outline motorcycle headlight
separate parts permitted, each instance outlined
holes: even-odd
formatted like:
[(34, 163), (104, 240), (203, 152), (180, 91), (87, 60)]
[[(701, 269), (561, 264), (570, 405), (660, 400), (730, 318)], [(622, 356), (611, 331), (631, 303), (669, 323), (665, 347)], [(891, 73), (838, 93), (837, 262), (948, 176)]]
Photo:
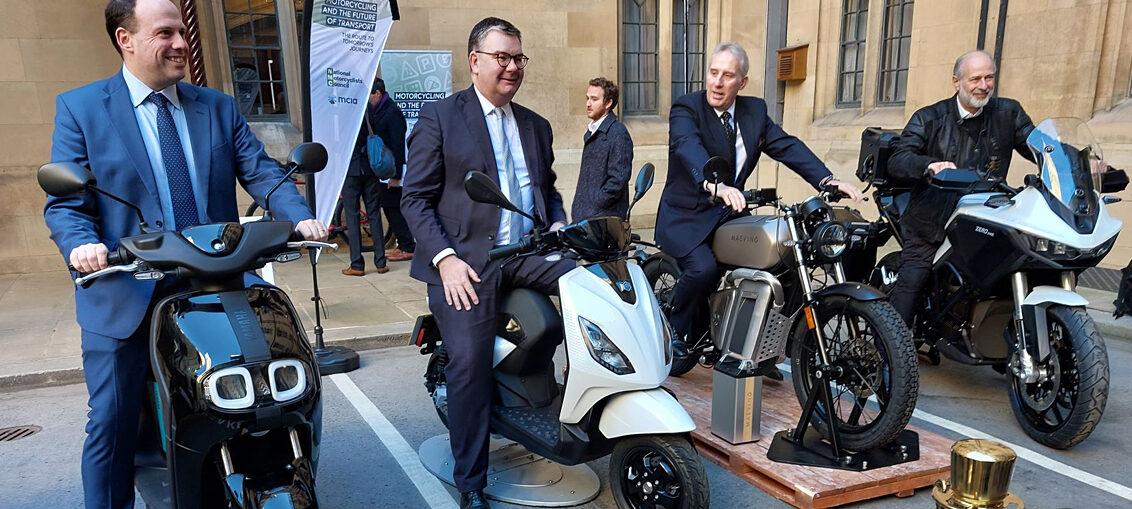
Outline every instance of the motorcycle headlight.
[(244, 409), (252, 406), (255, 401), (255, 396), (251, 374), (247, 368), (240, 366), (222, 369), (212, 373), (206, 377), (203, 384), (206, 399), (219, 408), (230, 410)]
[(672, 327), (663, 312), (661, 312), (661, 325), (663, 333), (663, 342), (665, 361), (666, 365), (671, 364), (672, 360), (672, 342), (675, 335), (673, 331)]
[(275, 360), (268, 365), (268, 380), (273, 399), (278, 402), (283, 402), (291, 400), (301, 395), (307, 387), (306, 370), (302, 362), (296, 359)]
[(827, 259), (834, 259), (840, 256), (846, 250), (848, 243), (848, 230), (845, 225), (837, 222), (828, 221), (819, 225), (815, 230), (812, 236), (815, 252), (820, 256)]
[(1034, 252), (1053, 260), (1069, 261), (1081, 258), (1085, 259), (1090, 258), (1097, 258), (1105, 256), (1111, 248), (1115, 239), (1111, 240), (1091, 249), (1079, 249), (1060, 242), (1041, 237), (1031, 235), (1027, 235), (1030, 241), (1030, 245)]
[(598, 326), (583, 317), (579, 317), (579, 323), (586, 340), (586, 345), (593, 359), (607, 369), (616, 374), (623, 375), (634, 373), (634, 369), (627, 358)]

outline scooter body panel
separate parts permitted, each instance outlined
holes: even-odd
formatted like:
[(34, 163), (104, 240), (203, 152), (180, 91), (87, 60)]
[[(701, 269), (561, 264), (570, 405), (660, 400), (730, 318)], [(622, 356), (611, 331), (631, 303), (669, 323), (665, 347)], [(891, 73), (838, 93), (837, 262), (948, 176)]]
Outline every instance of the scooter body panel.
[(664, 389), (658, 388), (645, 391), (635, 391), (611, 396), (605, 406), (598, 425), (599, 431), (607, 438), (615, 438), (629, 435), (672, 434), (686, 433), (695, 429), (695, 423), (674, 397)]

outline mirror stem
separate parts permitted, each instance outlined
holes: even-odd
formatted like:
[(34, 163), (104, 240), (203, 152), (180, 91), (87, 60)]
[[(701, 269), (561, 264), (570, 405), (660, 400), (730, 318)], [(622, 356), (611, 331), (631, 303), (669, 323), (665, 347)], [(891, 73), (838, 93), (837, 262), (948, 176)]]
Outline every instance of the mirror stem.
[(271, 219), (270, 199), (271, 195), (298, 170), (298, 166), (294, 164), (289, 164), (289, 169), (282, 179), (279, 180), (269, 191), (265, 196), (264, 201), (264, 215), (265, 219)]
[(150, 227), (144, 218), (142, 211), (138, 206), (108, 192), (102, 190), (95, 186), (90, 186), (88, 189), (120, 203), (134, 210), (138, 217), (139, 221), (139, 227), (143, 233), (151, 233)]

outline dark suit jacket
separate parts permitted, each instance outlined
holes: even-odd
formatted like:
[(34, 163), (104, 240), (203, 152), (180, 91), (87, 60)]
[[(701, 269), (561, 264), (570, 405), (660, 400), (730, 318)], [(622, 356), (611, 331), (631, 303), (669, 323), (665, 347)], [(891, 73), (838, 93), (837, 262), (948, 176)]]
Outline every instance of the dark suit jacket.
[(367, 105), (354, 150), (347, 173), (348, 176), (368, 176), (373, 174), (368, 167), (368, 155), (366, 151), (366, 141), (370, 132), (366, 124), (367, 119), (374, 134), (380, 136), (385, 146), (389, 148), (393, 155), (395, 168), (394, 178), (402, 178), (402, 169), (405, 162), (405, 143), (407, 124), (404, 115), (389, 95), (385, 94), (377, 107)]
[[(51, 160), (55, 162), (72, 161), (87, 167), (94, 173), (99, 187), (139, 206), (148, 224), (161, 227), (163, 218), (156, 183), (122, 73), (57, 96)], [(283, 177), (283, 170), (265, 153), (263, 144), (252, 133), (232, 97), (214, 90), (181, 83), (176, 86), (186, 115), (198, 175), (207, 186), (207, 219), (214, 222), (238, 221), (235, 184), (239, 181), (262, 207), (264, 194)], [(102, 243), (114, 250), (120, 238), (140, 234), (136, 212), (99, 194), (87, 193), (69, 198), (48, 197), (44, 214), (47, 227), (65, 260), (79, 244)], [(128, 274), (117, 274), (98, 279), (87, 288), (76, 288), (76, 315), (81, 328), (109, 337), (126, 338), (141, 324), (154, 291), (155, 283), (138, 281)], [(296, 222), (314, 217), (293, 184), (287, 183), (272, 195), (271, 206), (276, 218)]]
[(591, 136), (588, 132), (584, 135), (584, 144), (577, 187), (571, 210), (572, 220), (576, 222), (588, 218), (606, 216), (616, 216), (626, 218), (629, 205), (628, 183), (631, 176), (631, 167), (633, 155), (633, 142), (627, 130), (614, 114), (610, 113)]
[[(670, 110), (669, 153), (669, 168), (657, 218), (655, 237), (664, 251), (673, 256), (682, 257), (707, 239), (728, 210), (721, 202), (709, 204), (709, 194), (703, 190), (703, 166), (711, 156), (721, 156), (734, 167), (734, 148), (729, 145), (722, 123), (712, 107), (707, 102), (704, 90), (684, 95), (676, 101)], [(754, 97), (737, 97), (734, 117), (745, 145), (747, 157), (734, 182), (733, 186), (743, 188), (763, 152), (786, 165), (816, 188), (820, 181), (831, 173), (819, 159), (798, 139), (788, 134), (768, 117), (766, 104), (762, 99)]]
[[(482, 171), (498, 184), (498, 172), (485, 118), (475, 91), (470, 87), (445, 99), (424, 105), (408, 141), (408, 161), (406, 175), (403, 181), (402, 211), (417, 242), (411, 273), (414, 278), (428, 283), (441, 284), (439, 272), (432, 264), (432, 259), (445, 248), (451, 248), (478, 273), (484, 268), (497, 231), (501, 210), (496, 206), (472, 202), (464, 190), (463, 181), (467, 171)], [(519, 131), (527, 169), (530, 175), (535, 210), (543, 224), (535, 226), (546, 229), (551, 223), (567, 221), (562, 199), (555, 187), (556, 175), (551, 169), (554, 158), (552, 148), (552, 131), (548, 121), (532, 111), (513, 102), (511, 106)]]

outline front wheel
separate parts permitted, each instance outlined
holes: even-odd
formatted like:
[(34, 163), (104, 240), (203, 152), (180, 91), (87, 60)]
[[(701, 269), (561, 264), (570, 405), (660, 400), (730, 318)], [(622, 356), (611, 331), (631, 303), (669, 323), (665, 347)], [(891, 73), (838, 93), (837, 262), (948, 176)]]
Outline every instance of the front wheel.
[(1048, 371), (1047, 378), (1036, 383), (1027, 384), (1012, 375), (1010, 394), (1011, 406), (1017, 420), (1025, 432), (1034, 440), (1052, 448), (1067, 449), (1084, 440), (1095, 428), (1101, 418), (1107, 402), (1109, 379), (1109, 363), (1105, 343), (1094, 322), (1085, 309), (1054, 305), (1048, 308), (1046, 318), (1051, 354), (1044, 366)]
[(709, 507), (709, 493), (707, 477), (699, 457), (688, 439), (678, 435), (650, 435), (623, 438), (615, 446), (609, 462), (610, 467), (609, 478), (612, 485), (612, 495), (620, 509), (639, 508), (697, 509)]
[[(858, 451), (872, 449), (888, 444), (903, 431), (912, 416), (918, 391), (918, 365), (911, 334), (902, 319), (887, 301), (860, 301), (841, 296), (826, 296), (816, 303), (815, 308), (830, 364), (841, 372), (832, 379), (831, 388), (833, 410), (829, 412), (820, 401), (816, 407), (813, 424), (824, 437), (830, 437), (830, 421), (836, 426), (842, 448)], [(821, 365), (816, 336), (807, 326), (803, 317), (795, 328), (790, 350), (793, 383), (799, 401), (802, 406), (823, 380), (815, 376), (815, 370)]]

